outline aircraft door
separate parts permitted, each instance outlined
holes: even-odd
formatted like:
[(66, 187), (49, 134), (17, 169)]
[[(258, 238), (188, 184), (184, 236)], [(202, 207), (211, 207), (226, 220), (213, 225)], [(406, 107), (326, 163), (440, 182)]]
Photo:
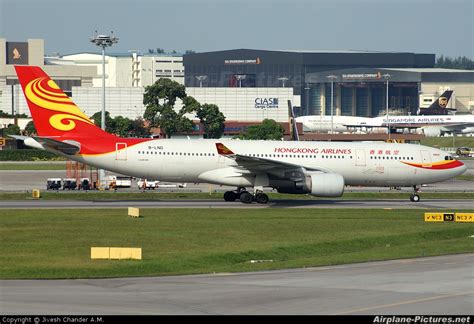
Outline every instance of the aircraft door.
[(116, 143), (116, 160), (127, 160), (127, 144), (125, 143)]
[(428, 167), (432, 165), (431, 158), (429, 151), (425, 151), (423, 150), (421, 151), (422, 159), (422, 165)]
[(356, 166), (365, 166), (366, 164), (365, 150), (361, 149), (356, 149)]

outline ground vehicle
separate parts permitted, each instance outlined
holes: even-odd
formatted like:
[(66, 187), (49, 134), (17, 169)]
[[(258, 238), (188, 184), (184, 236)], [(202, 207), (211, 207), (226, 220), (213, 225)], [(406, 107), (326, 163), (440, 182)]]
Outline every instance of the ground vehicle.
[(115, 185), (116, 188), (120, 187), (123, 188), (130, 188), (131, 186), (131, 177), (127, 176), (116, 176)]
[(460, 147), (456, 149), (456, 155), (460, 156), (461, 157), (470, 157), (471, 155), (471, 149), (468, 147)]
[(62, 189), (65, 190), (65, 189), (70, 190), (75, 190), (77, 187), (77, 180), (74, 178), (65, 178), (63, 181), (63, 185)]
[(154, 190), (159, 182), (159, 181), (150, 180), (144, 179), (140, 179), (137, 181), (137, 185), (139, 189), (143, 190), (147, 189), (150, 190)]
[(93, 187), (91, 187), (91, 183), (89, 178), (81, 178), (78, 186), (78, 190), (89, 190)]
[(48, 178), (47, 181), (46, 189), (49, 190), (57, 190), (61, 189), (62, 183), (62, 179), (60, 178)]

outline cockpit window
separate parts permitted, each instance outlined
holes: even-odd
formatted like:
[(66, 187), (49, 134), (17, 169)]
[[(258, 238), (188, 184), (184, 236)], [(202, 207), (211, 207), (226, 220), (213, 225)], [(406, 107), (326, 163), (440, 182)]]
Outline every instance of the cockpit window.
[(445, 156), (445, 160), (453, 160), (455, 159), (451, 156)]

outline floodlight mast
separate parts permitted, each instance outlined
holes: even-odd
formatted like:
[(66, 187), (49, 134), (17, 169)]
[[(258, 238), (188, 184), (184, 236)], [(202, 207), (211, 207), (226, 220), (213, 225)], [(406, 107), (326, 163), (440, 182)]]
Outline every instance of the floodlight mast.
[(387, 73), (388, 74), (384, 74), (383, 76), (386, 81), (386, 119), (387, 125), (388, 139), (390, 142), (391, 138), (390, 128), (389, 111), (389, 80), (391, 77), (391, 75)]
[[(106, 109), (105, 108), (105, 48), (110, 47), (114, 44), (118, 42), (118, 38), (114, 36), (112, 30), (110, 35), (106, 35), (102, 34), (98, 35), (96, 29), (95, 33), (97, 34), (93, 37), (90, 37), (90, 41), (96, 45), (102, 48), (102, 99), (101, 122), (101, 129), (105, 131), (106, 130), (105, 113)], [(105, 186), (105, 170), (99, 169), (98, 176), (99, 186)]]
[(332, 135), (334, 131), (333, 126), (333, 119), (334, 113), (333, 109), (334, 105), (334, 94), (333, 96), (334, 90), (334, 82), (338, 77), (335, 75), (330, 75), (326, 77), (330, 80), (331, 84), (331, 133)]
[(202, 88), (202, 82), (207, 79), (207, 75), (198, 75), (200, 76), (196, 76), (196, 78), (199, 82), (200, 87)]
[(235, 74), (235, 78), (239, 81), (239, 87), (242, 87), (242, 79), (243, 81), (246, 77), (246, 75), (241, 74), (237, 74), (236, 76)]
[(102, 48), (102, 100), (101, 123), (101, 127), (104, 131), (106, 127), (105, 122), (105, 48), (110, 47), (114, 44), (118, 42), (118, 38), (113, 35), (113, 31), (111, 31), (111, 35), (97, 35), (97, 30), (95, 37), (90, 37), (90, 41), (96, 45)]
[(284, 89), (285, 85), (285, 82), (289, 79), (286, 77), (281, 77), (277, 79), (281, 81), (282, 81), (282, 86)]

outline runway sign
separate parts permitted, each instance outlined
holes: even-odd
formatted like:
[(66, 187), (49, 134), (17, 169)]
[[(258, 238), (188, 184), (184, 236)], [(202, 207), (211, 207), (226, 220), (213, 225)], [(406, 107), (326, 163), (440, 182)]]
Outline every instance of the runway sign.
[(425, 213), (425, 222), (443, 222), (444, 220), (443, 215), (445, 214), (441, 213)]
[(455, 221), (458, 222), (474, 222), (474, 213), (456, 213), (455, 216)]
[(425, 222), (474, 222), (474, 213), (425, 213), (424, 218)]

